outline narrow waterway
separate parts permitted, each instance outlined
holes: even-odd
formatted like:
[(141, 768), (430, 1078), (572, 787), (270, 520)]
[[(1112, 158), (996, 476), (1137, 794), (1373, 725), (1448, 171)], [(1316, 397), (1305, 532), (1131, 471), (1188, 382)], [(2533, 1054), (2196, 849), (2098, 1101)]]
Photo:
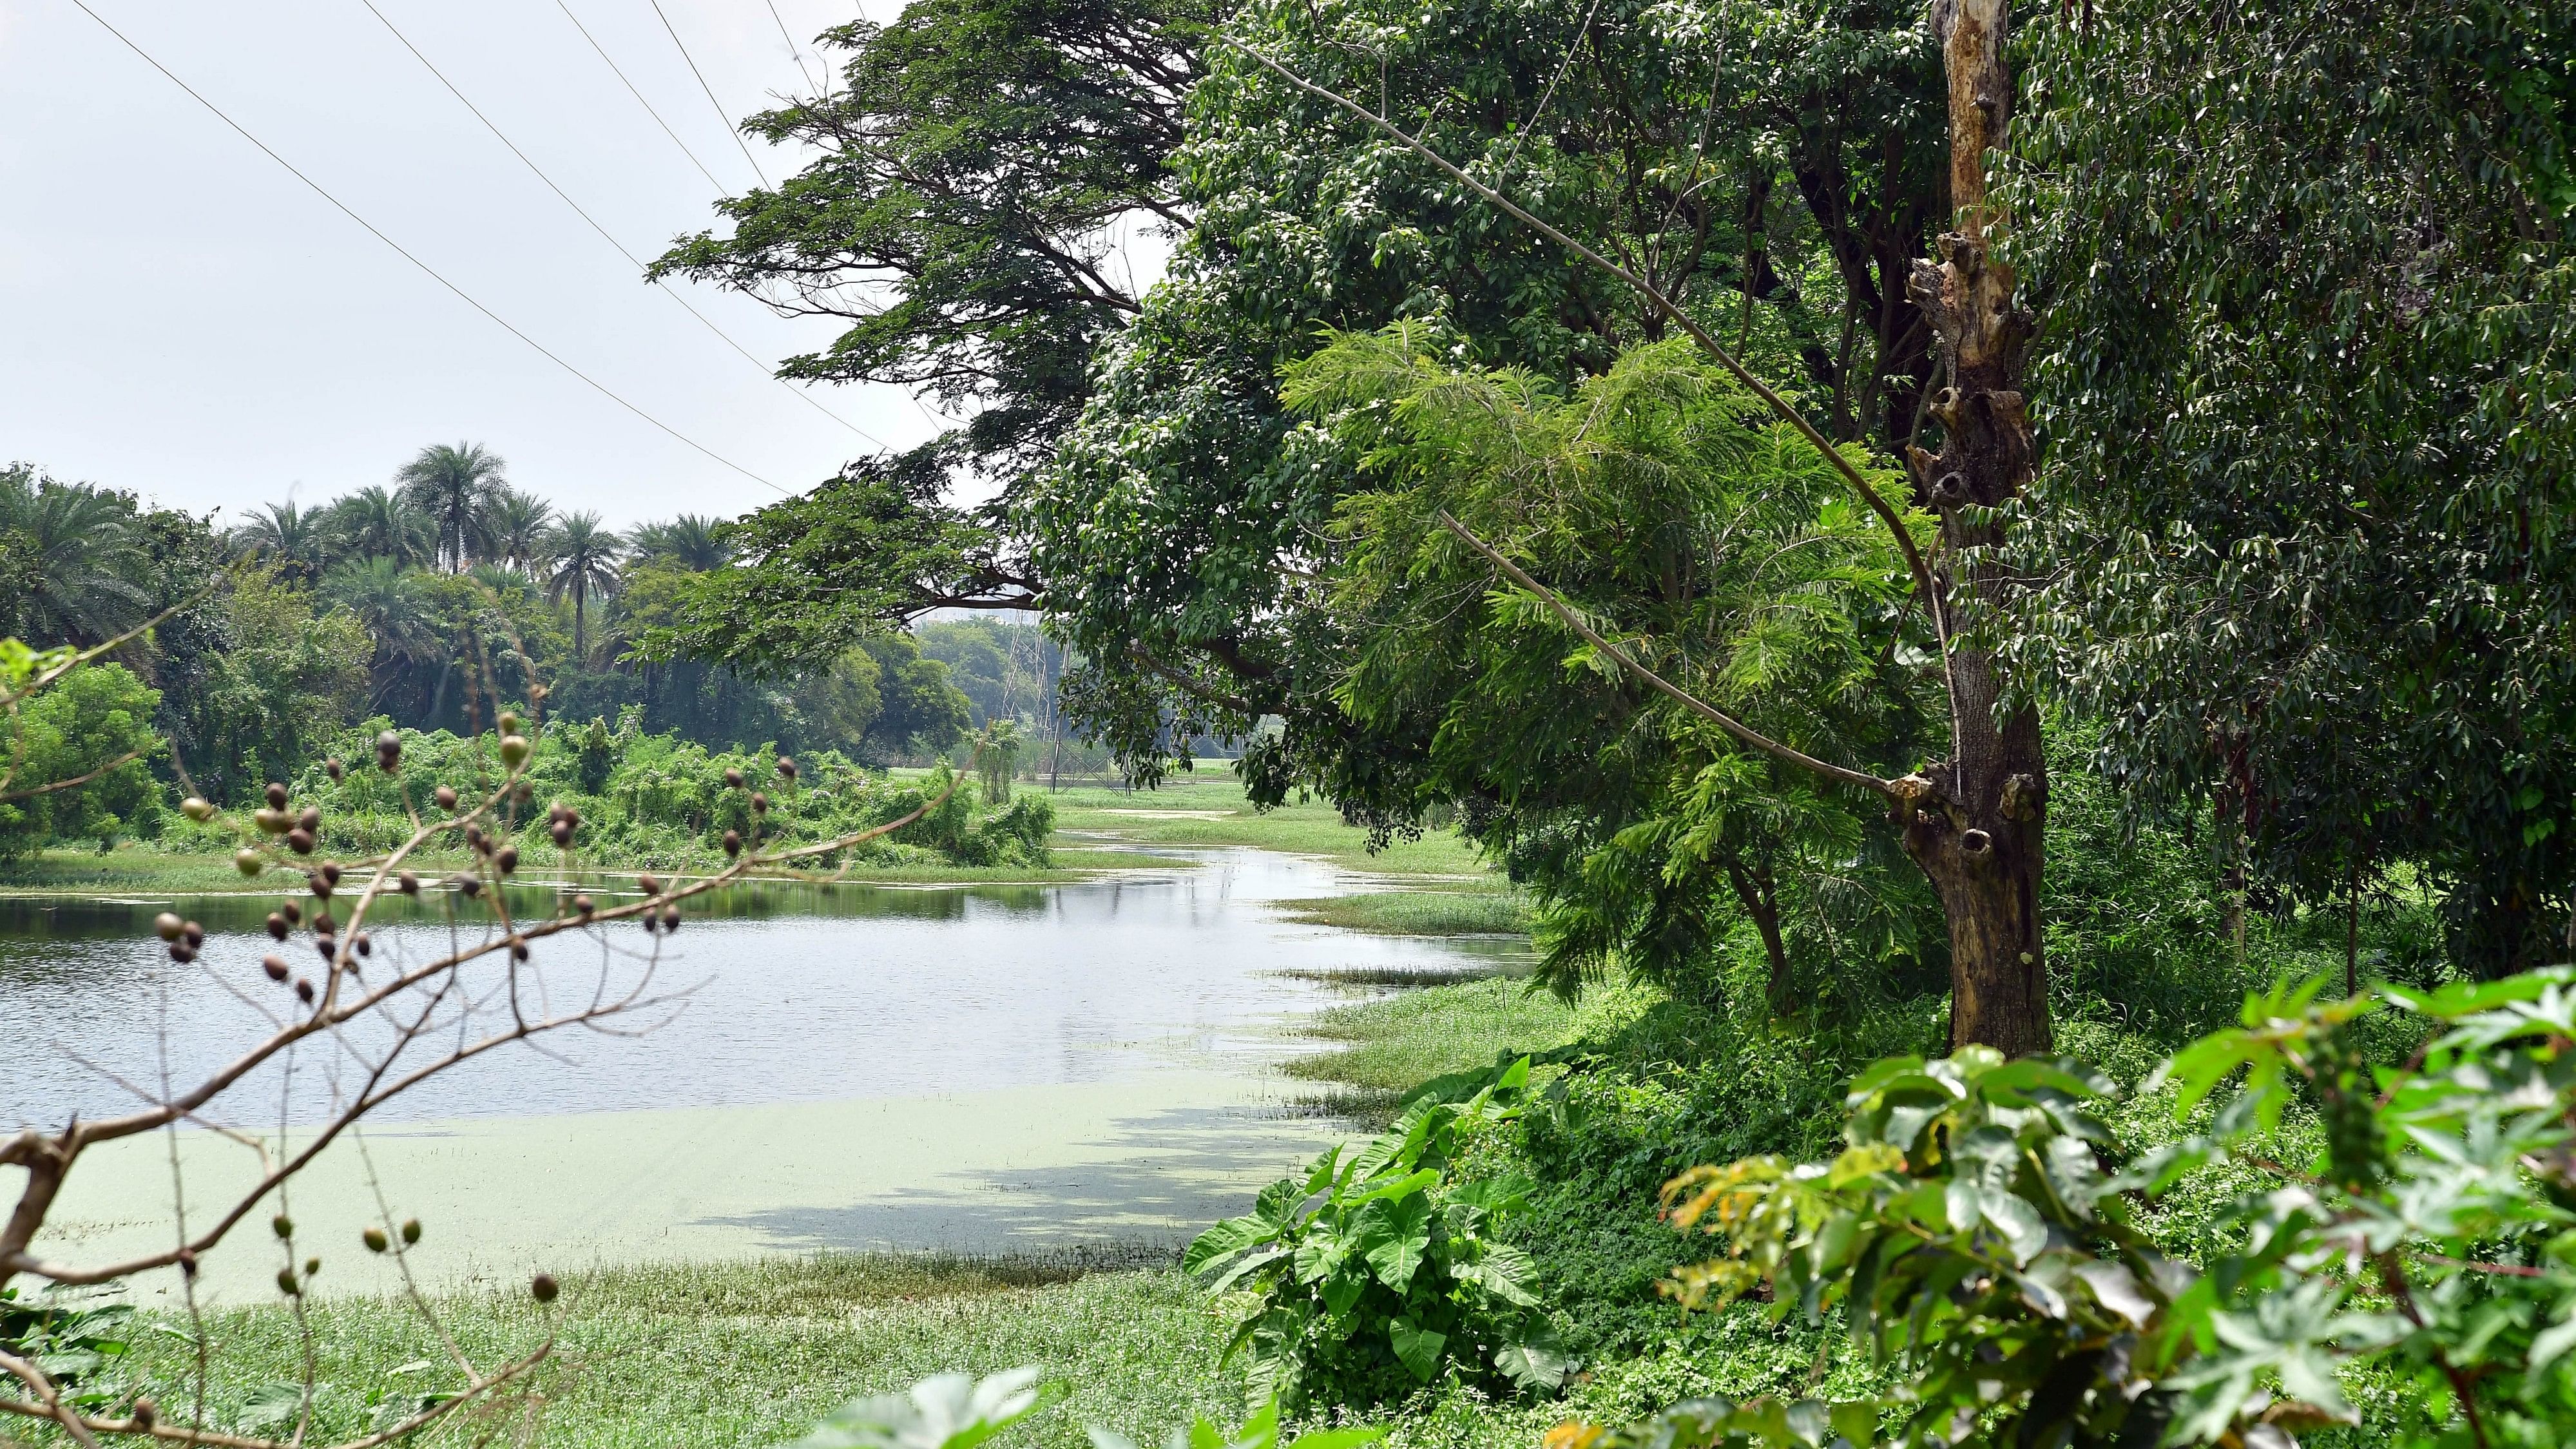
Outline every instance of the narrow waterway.
[[(496, 1050), (391, 1103), (297, 1189), (299, 1221), (341, 1220), (352, 1244), (377, 1195), (448, 1230), (423, 1263), (442, 1280), (514, 1273), (531, 1261), (561, 1265), (829, 1248), (1020, 1250), (1183, 1236), (1344, 1130), (1295, 1109), (1299, 1088), (1269, 1072), (1294, 1017), (1343, 996), (1319, 979), (1340, 968), (1467, 968), (1509, 960), (1512, 944), (1381, 937), (1284, 922), (1275, 901), (1347, 892), (1361, 883), (1327, 865), (1253, 850), (1180, 853), (1140, 871), (1062, 887), (759, 886), (738, 891), (659, 941), (626, 924), (539, 958), (556, 1010), (606, 988), (650, 1001), (617, 1022), (624, 1035), (574, 1031)], [(281, 1003), (257, 963), (276, 946), (258, 928), (272, 897), (0, 902), (0, 1131), (125, 1110), (141, 1090), (196, 1081), (258, 1039)], [(86, 1261), (169, 1236), (170, 1146), (154, 1139), (88, 1162), (40, 1248)], [(228, 1093), (218, 1124), (293, 1141), (392, 1041), (380, 1022), (333, 1053), (317, 1049)], [(211, 1132), (179, 1133), (185, 1192), (200, 1210), (258, 1168), (255, 1155)], [(371, 972), (429, 958), (451, 939), (442, 902), (384, 926)], [(195, 966), (174, 965), (148, 931), (152, 914), (172, 907), (205, 923), (210, 936)], [(234, 1243), (208, 1281), (239, 1292), (275, 1273), (272, 1247)], [(330, 1283), (344, 1290), (384, 1287), (374, 1266), (352, 1260)]]

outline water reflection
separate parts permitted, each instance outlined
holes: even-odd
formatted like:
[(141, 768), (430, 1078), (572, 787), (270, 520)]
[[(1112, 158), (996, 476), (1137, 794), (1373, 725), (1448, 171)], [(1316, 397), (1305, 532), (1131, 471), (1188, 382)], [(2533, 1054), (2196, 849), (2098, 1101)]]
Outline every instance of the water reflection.
[[(600, 984), (686, 996), (643, 1016), (657, 1028), (638, 1040), (579, 1033), (549, 1037), (546, 1051), (508, 1046), (394, 1104), (387, 1114), (415, 1119), (900, 1096), (1095, 1081), (1180, 1051), (1263, 1051), (1255, 1022), (1318, 1005), (1323, 988), (1280, 972), (1345, 967), (1458, 967), (1511, 954), (1503, 943), (1375, 937), (1283, 923), (1267, 902), (1351, 890), (1349, 878), (1324, 865), (1253, 851), (1198, 852), (1167, 871), (1057, 887), (750, 886), (697, 910), (653, 962), (653, 939), (629, 923), (544, 951), (538, 962), (559, 1005)], [(0, 1129), (122, 1110), (134, 1101), (117, 1083), (193, 1082), (255, 1041), (290, 1000), (261, 974), (259, 958), (276, 948), (259, 929), (274, 896), (179, 900), (210, 934), (196, 966), (173, 965), (148, 933), (151, 916), (172, 901), (0, 901)], [(315, 1118), (346, 1084), (351, 1057), (330, 1063), (316, 1044), (292, 1069), (248, 1082), (232, 1100), (259, 1102), (266, 1121)], [(376, 971), (429, 958), (453, 939), (443, 902), (404, 903), (378, 917)], [(378, 1057), (392, 1034), (382, 1023), (346, 1043), (359, 1057)], [(496, 957), (478, 981), (489, 986), (508, 968)], [(544, 911), (547, 892), (531, 892), (518, 904)], [(319, 966), (298, 938), (297, 970)]]

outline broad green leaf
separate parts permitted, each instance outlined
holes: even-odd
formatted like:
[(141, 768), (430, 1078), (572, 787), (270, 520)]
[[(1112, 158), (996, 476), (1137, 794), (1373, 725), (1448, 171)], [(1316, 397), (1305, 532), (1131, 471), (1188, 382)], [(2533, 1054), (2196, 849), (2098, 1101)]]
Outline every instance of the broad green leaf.
[(1435, 1375), (1447, 1335), (1420, 1326), (1407, 1316), (1391, 1320), (1388, 1331), (1392, 1347), (1398, 1359), (1419, 1382), (1429, 1382)]
[(1024, 1367), (977, 1380), (963, 1373), (943, 1374), (918, 1382), (907, 1393), (860, 1398), (842, 1406), (787, 1449), (969, 1449), (1044, 1408), (1036, 1367)]

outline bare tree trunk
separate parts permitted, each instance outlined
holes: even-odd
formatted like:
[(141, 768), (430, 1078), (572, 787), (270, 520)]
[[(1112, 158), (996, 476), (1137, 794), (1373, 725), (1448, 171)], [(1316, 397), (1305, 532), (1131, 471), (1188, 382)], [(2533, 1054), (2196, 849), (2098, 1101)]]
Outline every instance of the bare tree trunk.
[[(1999, 530), (1975, 516), (2020, 494), (2031, 476), (2033, 450), (2021, 381), (2031, 319), (2015, 305), (2013, 272), (1990, 253), (2005, 219), (1987, 204), (1986, 156), (2005, 144), (2013, 90), (2005, 55), (2007, 0), (1939, 0), (1933, 18), (1946, 60), (1954, 230), (1940, 237), (1941, 265), (1917, 261), (1909, 289), (1937, 337), (1950, 382), (1929, 408), (1945, 432), (1939, 455), (1907, 450), (1916, 485), (1941, 517), (1940, 598), (1935, 601), (1946, 637), (1959, 637), (1968, 607), (2006, 603), (2010, 585), (1998, 569), (1969, 553), (1999, 541)], [(1897, 811), (1905, 848), (1942, 897), (1951, 934), (1954, 1005), (1951, 1047), (1984, 1044), (2014, 1055), (2046, 1050), (2053, 1044), (2039, 905), (2047, 773), (2038, 718), (2026, 705), (1998, 715), (2005, 687), (1990, 654), (1953, 645), (1947, 656), (1953, 735), (1953, 757), (1906, 779)]]
[(1724, 863), (1731, 884), (1743, 909), (1754, 923), (1763, 942), (1767, 958), (1766, 1004), (1774, 1021), (1793, 1015), (1797, 1004), (1794, 981), (1781, 930), (1775, 879), (1767, 866), (1749, 870), (1731, 855)]

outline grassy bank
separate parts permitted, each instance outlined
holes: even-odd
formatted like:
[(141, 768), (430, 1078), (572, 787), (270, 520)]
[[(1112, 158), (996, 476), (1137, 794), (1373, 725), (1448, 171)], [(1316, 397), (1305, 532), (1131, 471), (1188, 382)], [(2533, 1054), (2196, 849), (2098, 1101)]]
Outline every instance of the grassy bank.
[[(1057, 809), (1051, 868), (913, 863), (861, 864), (843, 878), (857, 882), (891, 884), (1073, 883), (1146, 863), (1129, 846), (1251, 847), (1324, 858), (1344, 868), (1421, 884), (1417, 888), (1295, 904), (1299, 920), (1395, 934), (1461, 934), (1526, 930), (1517, 900), (1453, 831), (1435, 832), (1370, 853), (1366, 832), (1345, 824), (1333, 809), (1313, 802), (1256, 812), (1231, 773), (1208, 772), (1182, 778), (1160, 790), (1132, 792), (1093, 786), (1050, 794), (1024, 782), (1016, 794), (1042, 794)], [(46, 850), (0, 865), (0, 894), (89, 895), (264, 893), (278, 888), (278, 872), (247, 880), (235, 871), (229, 852), (190, 853), (129, 844), (104, 853), (89, 849)], [(467, 862), (462, 852), (413, 856), (422, 872), (460, 870)], [(584, 863), (612, 873), (632, 874), (637, 863), (604, 855)], [(522, 875), (534, 881), (544, 874), (532, 864)], [(664, 876), (690, 874), (664, 867)]]
[(1241, 782), (1229, 772), (1212, 771), (1177, 777), (1157, 790), (1132, 792), (1102, 788), (1068, 789), (1046, 796), (1055, 807), (1059, 843), (1102, 838), (1143, 845), (1254, 847), (1319, 857), (1351, 871), (1394, 877), (1455, 877), (1468, 881), (1485, 881), (1491, 875), (1472, 847), (1453, 830), (1433, 830), (1414, 840), (1394, 840), (1372, 853), (1367, 832), (1345, 823), (1337, 811), (1318, 801), (1292, 802), (1268, 811), (1257, 811), (1246, 798)]

